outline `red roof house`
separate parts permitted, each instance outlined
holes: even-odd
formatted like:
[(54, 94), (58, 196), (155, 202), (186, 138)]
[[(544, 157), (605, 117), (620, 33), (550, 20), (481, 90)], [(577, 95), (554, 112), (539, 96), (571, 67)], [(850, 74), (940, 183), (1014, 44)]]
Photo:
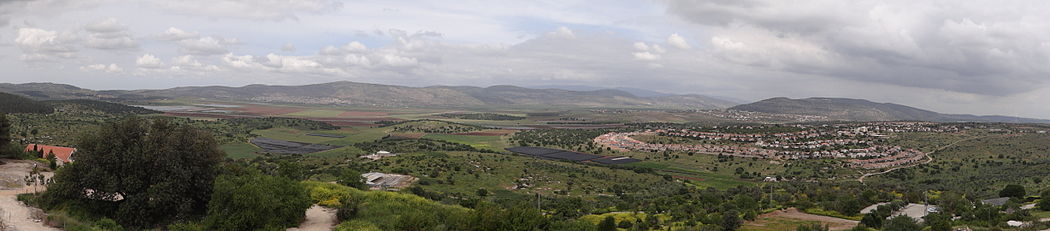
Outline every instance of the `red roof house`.
[(72, 155), (78, 150), (75, 148), (63, 147), (46, 145), (36, 144), (28, 144), (25, 150), (26, 152), (39, 151), (43, 153), (41, 157), (46, 159), (50, 158), (49, 154), (53, 154), (63, 163), (68, 163), (73, 162)]

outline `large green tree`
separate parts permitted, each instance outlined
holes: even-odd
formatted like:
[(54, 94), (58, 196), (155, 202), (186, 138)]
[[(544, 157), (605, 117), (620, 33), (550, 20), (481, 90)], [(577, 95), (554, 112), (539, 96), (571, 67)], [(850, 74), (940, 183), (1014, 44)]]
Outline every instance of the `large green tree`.
[(1026, 191), (1024, 187), (1020, 185), (1013, 184), (1005, 186), (999, 193), (1000, 198), (1001, 197), (1022, 198), (1026, 195)]
[(1050, 189), (1046, 189), (1041, 193), (1040, 197), (1041, 197), (1040, 201), (1037, 205), (1037, 206), (1040, 210), (1049, 211), (1050, 211)]
[(69, 201), (79, 200), (88, 203), (80, 203), (96, 214), (113, 218), (126, 226), (137, 227), (149, 227), (177, 220), (203, 215), (212, 191), (212, 185), (217, 173), (217, 167), (223, 156), (210, 132), (199, 130), (187, 125), (174, 124), (165, 119), (146, 119), (134, 117), (102, 125), (99, 130), (85, 134), (77, 143), (76, 161), (56, 173), (55, 180), (46, 197), (53, 206)]
[(884, 231), (913, 231), (922, 230), (923, 227), (914, 219), (910, 217), (901, 215), (902, 216), (896, 216), (887, 220), (881, 230)]
[(211, 201), (208, 205), (207, 215), (204, 221), (204, 225), (207, 230), (280, 230), (300, 224), (305, 219), (305, 212), (312, 204), (309, 196), (304, 187), (297, 182), (284, 177), (264, 175), (250, 171), (241, 175), (222, 175), (215, 182)]

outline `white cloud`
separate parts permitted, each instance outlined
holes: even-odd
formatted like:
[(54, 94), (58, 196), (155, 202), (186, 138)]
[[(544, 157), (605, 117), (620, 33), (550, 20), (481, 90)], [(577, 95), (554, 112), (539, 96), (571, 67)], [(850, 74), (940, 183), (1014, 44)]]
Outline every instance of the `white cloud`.
[(155, 1), (151, 3), (159, 8), (182, 14), (203, 16), (213, 18), (233, 18), (255, 20), (273, 20), (296, 19), (298, 13), (306, 13), (317, 14), (329, 12), (342, 8), (342, 2), (337, 0), (299, 0), (295, 1), (281, 0), (255, 0), (251, 1), (233, 0), (193, 0), (189, 1)]
[(163, 68), (163, 64), (161, 60), (153, 55), (151, 54), (144, 54), (136, 59), (136, 65), (141, 68), (148, 69), (154, 69)]
[(52, 60), (56, 58), (73, 58), (77, 51), (74, 47), (75, 37), (67, 33), (62, 33), (35, 28), (19, 28), (17, 31), (17, 36), (14, 41), (17, 46), (23, 51), (22, 59), (28, 61), (45, 61)]
[(133, 39), (128, 30), (127, 26), (120, 23), (114, 18), (109, 18), (107, 19), (85, 25), (84, 28), (88, 33), (86, 40), (84, 45), (91, 48), (116, 50), (121, 49), (133, 49), (138, 48), (138, 43)]
[(176, 41), (191, 39), (195, 39), (200, 37), (199, 33), (195, 32), (188, 32), (178, 28), (170, 27), (157, 37), (163, 40)]
[(237, 40), (231, 39), (225, 39), (208, 36), (195, 39), (187, 39), (176, 42), (178, 43), (181, 52), (196, 55), (215, 55), (229, 53), (228, 46), (237, 42)]
[(661, 57), (658, 55), (645, 51), (643, 52), (637, 52), (633, 53), (633, 57), (638, 60), (650, 61), (659, 59)]
[(646, 43), (642, 42), (635, 42), (633, 45), (633, 46), (636, 50), (643, 51), (647, 51), (649, 50), (649, 46)]
[(670, 35), (667, 39), (668, 44), (677, 48), (684, 49), (690, 49), (691, 47), (685, 39), (685, 38), (681, 36), (676, 33)]
[(288, 52), (295, 52), (297, 49), (295, 45), (291, 43), (286, 43), (281, 47), (281, 51)]
[(110, 65), (102, 64), (91, 64), (93, 65), (82, 66), (79, 68), (83, 71), (98, 71), (110, 73), (120, 73), (124, 71), (124, 69), (115, 64), (108, 64)]
[(566, 27), (562, 26), (563, 27), (559, 27), (554, 31), (547, 34), (548, 36), (556, 38), (569, 39), (575, 39), (576, 37), (575, 32), (570, 29)]

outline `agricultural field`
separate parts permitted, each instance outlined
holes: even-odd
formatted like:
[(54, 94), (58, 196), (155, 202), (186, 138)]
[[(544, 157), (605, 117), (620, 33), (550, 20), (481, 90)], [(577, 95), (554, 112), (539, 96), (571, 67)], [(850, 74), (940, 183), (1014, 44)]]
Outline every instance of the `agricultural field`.
[(505, 137), (501, 136), (492, 136), (470, 135), (440, 134), (427, 134), (427, 135), (421, 137), (423, 138), (447, 141), (457, 143), (467, 144), (479, 149), (486, 149), (490, 150), (501, 151), (509, 147)]

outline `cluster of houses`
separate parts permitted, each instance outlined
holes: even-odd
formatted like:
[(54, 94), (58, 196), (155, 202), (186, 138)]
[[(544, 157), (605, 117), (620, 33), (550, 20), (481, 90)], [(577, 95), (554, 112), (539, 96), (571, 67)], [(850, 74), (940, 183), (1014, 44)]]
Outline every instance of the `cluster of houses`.
[[(926, 156), (923, 152), (898, 146), (884, 145), (876, 145), (876, 140), (885, 133), (896, 132), (956, 132), (960, 129), (953, 125), (944, 125), (926, 122), (872, 122), (868, 123), (823, 125), (817, 126), (797, 125), (803, 131), (772, 133), (728, 133), (666, 128), (624, 133), (612, 132), (596, 137), (593, 142), (620, 151), (676, 151), (778, 159), (846, 158), (850, 158), (847, 163), (850, 167), (872, 169), (903, 165), (922, 160)], [(643, 142), (631, 137), (638, 135), (657, 135), (692, 138), (691, 139), (733, 141), (738, 143), (720, 144), (660, 144)]]

